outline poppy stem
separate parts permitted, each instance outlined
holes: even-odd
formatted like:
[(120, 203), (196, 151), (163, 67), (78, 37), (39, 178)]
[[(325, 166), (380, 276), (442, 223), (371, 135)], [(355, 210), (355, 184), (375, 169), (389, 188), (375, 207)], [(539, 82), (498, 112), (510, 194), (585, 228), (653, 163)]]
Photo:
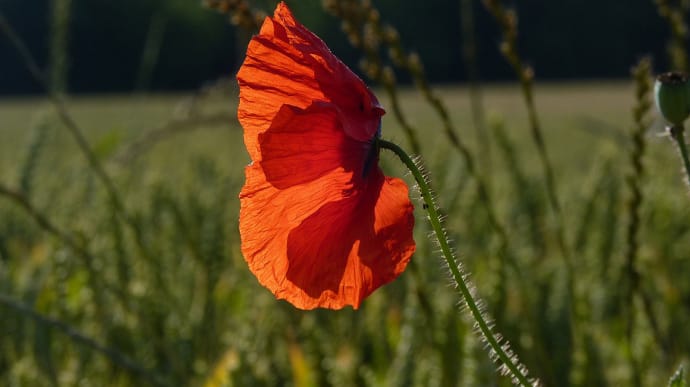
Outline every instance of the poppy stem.
[(500, 335), (494, 333), (487, 317), (480, 306), (479, 300), (474, 298), (472, 290), (473, 287), (462, 270), (456, 259), (441, 221), (439, 210), (434, 202), (432, 191), (428, 182), (419, 166), (404, 150), (394, 143), (379, 139), (378, 144), (380, 148), (388, 149), (397, 155), (414, 176), (420, 190), (433, 231), (439, 243), (444, 259), (450, 270), (455, 283), (476, 325), (490, 349), (490, 357), (494, 360), (500, 360), (501, 366), (499, 370), (508, 372), (514, 383), (523, 386), (537, 385), (538, 381), (530, 381), (527, 376), (528, 372), (525, 366), (520, 363), (517, 357), (509, 348), (507, 342), (501, 343)]
[(678, 146), (681, 157), (685, 168), (687, 180), (688, 184), (690, 184), (690, 159), (687, 147), (684, 136), (684, 126), (675, 126), (670, 128), (670, 132), (671, 136), (676, 142)]

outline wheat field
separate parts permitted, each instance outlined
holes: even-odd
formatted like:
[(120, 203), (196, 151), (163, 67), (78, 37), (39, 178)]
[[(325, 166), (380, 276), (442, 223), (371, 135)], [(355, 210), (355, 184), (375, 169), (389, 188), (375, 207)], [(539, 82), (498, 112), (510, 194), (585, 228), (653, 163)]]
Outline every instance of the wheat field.
[[(210, 386), (289, 385), (445, 386), (510, 385), (510, 380), (499, 375), (473, 330), (431, 239), (418, 194), (414, 193), (417, 250), (405, 274), (373, 294), (359, 309), (300, 311), (273, 297), (250, 273), (240, 253), (237, 218), (244, 166), (249, 162), (236, 118), (237, 90), (232, 79), (194, 94), (96, 95), (69, 98), (61, 111), (47, 98), (0, 99), (0, 384), (9, 386), (192, 385)], [(674, 146), (664, 135), (662, 122), (651, 114), (644, 132), (644, 175), (636, 177), (642, 195), (634, 271), (626, 263), (631, 194), (633, 110), (636, 102), (632, 81), (536, 84), (536, 102), (562, 208), (562, 218), (553, 215), (519, 87), (511, 83), (483, 87), (484, 126), (476, 130), (467, 87), (450, 85), (435, 87), (491, 195), (490, 204), (507, 233), (507, 253), (500, 254), (500, 239), (491, 224), (466, 163), (445, 137), (437, 114), (414, 89), (402, 89), (398, 95), (409, 121), (420, 137), (421, 156), (445, 217), (446, 230), (498, 329), (531, 372), (546, 385), (605, 386), (665, 384), (678, 367), (688, 360), (690, 309), (690, 201)], [(390, 110), (383, 120), (383, 136), (407, 148), (406, 137)], [(414, 182), (394, 156), (381, 154), (384, 172)], [(71, 118), (83, 134), (93, 157), (91, 162), (66, 125), (64, 114)], [(561, 229), (572, 265), (568, 266), (556, 238)], [(575, 280), (572, 298), (565, 285), (569, 274)], [(377, 90), (384, 107), (392, 104), (383, 91)]]

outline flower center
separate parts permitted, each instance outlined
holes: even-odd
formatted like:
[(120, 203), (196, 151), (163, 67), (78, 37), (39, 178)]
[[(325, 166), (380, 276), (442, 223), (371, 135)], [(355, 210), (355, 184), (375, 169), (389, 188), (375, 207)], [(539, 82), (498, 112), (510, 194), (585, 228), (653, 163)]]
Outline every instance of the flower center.
[(363, 166), (362, 175), (363, 178), (366, 178), (370, 172), (376, 165), (378, 157), (380, 147), (379, 146), (379, 139), (381, 135), (381, 121), (379, 121), (379, 126), (376, 133), (370, 141), (369, 144), (369, 149)]

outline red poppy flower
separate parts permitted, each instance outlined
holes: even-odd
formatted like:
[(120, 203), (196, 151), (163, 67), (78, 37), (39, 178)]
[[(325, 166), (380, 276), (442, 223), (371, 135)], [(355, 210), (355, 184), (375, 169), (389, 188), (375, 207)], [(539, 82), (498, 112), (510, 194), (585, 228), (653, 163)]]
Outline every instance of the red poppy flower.
[(244, 129), (244, 141), (252, 162), (246, 169), (246, 182), (240, 194), (240, 219), (241, 249), (250, 269), (262, 284), (279, 297), (302, 309), (321, 307), (338, 309), (348, 305), (358, 308), (362, 300), (377, 288), (395, 279), (405, 268), (415, 249), (412, 233), (414, 221), (406, 184), (402, 180), (384, 176), (378, 166), (378, 140), (381, 118), (384, 113), (376, 98), (356, 75), (332, 54), (324, 42), (296, 21), (286, 5), (280, 2), (272, 18), (266, 18), (259, 34), (250, 41), (245, 60), (237, 76), (240, 87), (239, 120)]

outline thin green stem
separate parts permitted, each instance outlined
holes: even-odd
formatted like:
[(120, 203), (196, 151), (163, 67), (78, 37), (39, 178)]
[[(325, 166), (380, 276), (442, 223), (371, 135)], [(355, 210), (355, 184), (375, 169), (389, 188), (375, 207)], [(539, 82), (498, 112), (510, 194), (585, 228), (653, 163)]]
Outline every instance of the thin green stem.
[(405, 151), (396, 144), (383, 140), (377, 141), (381, 148), (387, 149), (396, 154), (413, 175), (419, 187), (425, 206), (431, 226), (440, 246), (443, 257), (450, 270), (455, 283), (477, 327), (486, 341), (491, 351), (491, 357), (499, 359), (502, 364), (512, 377), (514, 383), (524, 386), (530, 386), (537, 383), (529, 381), (527, 369), (519, 361), (517, 357), (508, 347), (507, 343), (501, 344), (497, 336), (492, 330), (487, 318), (480, 308), (478, 300), (474, 296), (470, 284), (457, 262), (442, 224), (439, 211), (434, 202), (431, 189), (420, 168)]
[(460, 0), (460, 18), (462, 30), (462, 54), (468, 79), (469, 89), (468, 87), (473, 124), (476, 134), (479, 146), (480, 156), (484, 170), (487, 176), (491, 177), (491, 149), (487, 130), (486, 119), (483, 103), (482, 91), (480, 83), (477, 56), (477, 39), (475, 29), (474, 11), (473, 0)]
[(131, 228), (141, 252), (144, 257), (150, 257), (151, 255), (147, 248), (135, 219), (129, 215), (114, 182), (108, 174), (87, 141), (82, 131), (68, 110), (63, 96), (51, 88), (49, 81), (41, 69), (23, 41), (9, 23), (2, 12), (0, 12), (0, 31), (6, 36), (17, 51), (31, 74), (38, 83), (43, 86), (59, 117), (76, 142), (80, 150), (86, 159), (90, 167), (102, 183), (110, 200), (117, 210), (117, 215)]
[(688, 152), (687, 145), (684, 138), (684, 128), (681, 126), (675, 126), (670, 129), (671, 136), (676, 142), (678, 146), (684, 166), (686, 173), (687, 181), (690, 185), (690, 158)]
[(115, 349), (102, 344), (66, 323), (51, 317), (41, 314), (29, 306), (8, 295), (0, 293), (0, 305), (13, 310), (20, 314), (28, 317), (43, 325), (54, 329), (69, 337), (72, 341), (103, 355), (107, 358), (114, 364), (134, 375), (139, 376), (157, 387), (166, 385), (152, 370), (147, 369), (125, 354)]
[(57, 93), (51, 86), (50, 82), (38, 65), (36, 61), (22, 40), (17, 34), (4, 16), (0, 11), (0, 29), (8, 38), (21, 57), (34, 79), (45, 89), (50, 100), (54, 106), (60, 119), (73, 137), (90, 166), (97, 176), (102, 182), (109, 196), (120, 212), (124, 216), (124, 205), (118, 193), (114, 183), (105, 171), (100, 162), (88, 143), (80, 128), (69, 113), (63, 98), (61, 94)]
[(97, 277), (95, 273), (94, 265), (95, 259), (86, 246), (60, 228), (34, 206), (25, 195), (0, 183), (0, 198), (5, 197), (12, 201), (20, 207), (32, 218), (37, 222), (40, 227), (57, 238), (63, 243), (74, 251), (81, 259), (89, 274), (88, 280), (96, 301), (95, 311), (98, 319), (102, 325), (106, 326), (107, 314), (105, 307), (103, 291), (103, 285)]

